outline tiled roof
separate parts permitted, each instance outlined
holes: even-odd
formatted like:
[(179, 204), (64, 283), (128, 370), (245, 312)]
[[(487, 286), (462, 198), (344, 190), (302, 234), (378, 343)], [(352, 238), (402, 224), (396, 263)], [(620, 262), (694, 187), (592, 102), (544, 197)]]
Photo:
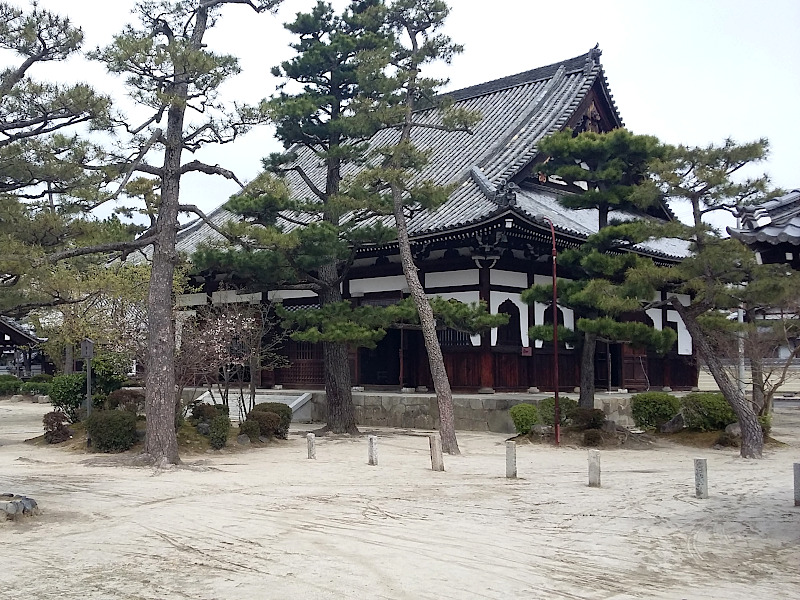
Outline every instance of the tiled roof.
[(37, 337), (31, 328), (21, 324), (14, 320), (7, 317), (0, 316), (0, 323), (16, 334), (26, 339), (31, 343), (35, 344), (44, 341), (44, 339)]
[(729, 234), (747, 244), (764, 243), (775, 245), (785, 243), (800, 245), (800, 190), (793, 190), (792, 192), (764, 203), (757, 205), (743, 207), (740, 212), (742, 227), (738, 229), (728, 228)]
[[(431, 180), (440, 185), (453, 184), (457, 186), (446, 203), (435, 210), (417, 212), (408, 223), (411, 236), (421, 236), (478, 223), (507, 208), (507, 200), (516, 194), (516, 209), (526, 214), (549, 216), (560, 232), (584, 237), (596, 231), (597, 213), (591, 210), (578, 211), (563, 208), (552, 191), (522, 190), (509, 182), (537, 156), (537, 143), (548, 134), (563, 129), (597, 81), (611, 105), (613, 119), (622, 124), (611, 99), (599, 60), (600, 50), (594, 49), (586, 54), (557, 63), (448, 93), (458, 107), (480, 113), (481, 119), (474, 127), (472, 133), (443, 131), (431, 128), (416, 128), (413, 133), (413, 141), (420, 149), (432, 151), (430, 161), (417, 176), (417, 180)], [(191, 254), (201, 242), (219, 241), (222, 237), (206, 224), (196, 221), (179, 232), (178, 250)], [(295, 164), (303, 169), (317, 187), (324, 188), (325, 170), (321, 160), (306, 148), (293, 148), (299, 154)], [(289, 172), (286, 177), (294, 196), (300, 198), (313, 198), (313, 194), (297, 173)], [(666, 242), (656, 242), (648, 251), (672, 257), (686, 256), (686, 248)], [(400, 135), (395, 130), (384, 130), (375, 135), (371, 142), (375, 146), (389, 145)], [(421, 110), (416, 113), (416, 121), (427, 124), (441, 124), (436, 110)], [(229, 212), (219, 206), (208, 217), (218, 226), (233, 217)], [(357, 173), (357, 167), (349, 164), (342, 173), (345, 178)], [(284, 229), (289, 230), (297, 225), (284, 222)], [(393, 225), (393, 217), (384, 217), (386, 224)], [(294, 215), (296, 220), (304, 220), (302, 216)]]

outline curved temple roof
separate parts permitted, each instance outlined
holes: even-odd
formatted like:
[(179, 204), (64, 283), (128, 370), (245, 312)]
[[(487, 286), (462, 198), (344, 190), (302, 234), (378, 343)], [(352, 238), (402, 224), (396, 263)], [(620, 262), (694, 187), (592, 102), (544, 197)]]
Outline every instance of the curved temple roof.
[[(615, 125), (621, 126), (622, 122), (614, 105), (599, 59), (601, 52), (596, 48), (585, 54), (554, 64), (462, 89), (446, 93), (458, 107), (477, 112), (482, 116), (471, 132), (449, 132), (431, 128), (416, 128), (413, 133), (413, 142), (422, 150), (432, 150), (430, 161), (416, 176), (416, 180), (433, 180), (436, 184), (457, 186), (448, 200), (436, 210), (416, 212), (409, 222), (409, 232), (413, 238), (474, 224), (509, 209), (529, 217), (546, 214), (559, 232), (584, 237), (596, 230), (596, 212), (569, 210), (558, 204), (556, 192), (523, 190), (510, 181), (530, 165), (538, 153), (537, 144), (542, 138), (565, 127), (593, 88), (607, 104)], [(179, 235), (178, 251), (192, 253), (199, 243), (220, 240), (221, 236), (206, 224), (198, 221), (185, 228)], [(296, 162), (309, 176), (315, 186), (324, 187), (325, 171), (318, 157), (307, 148), (293, 148), (299, 154)], [(680, 257), (686, 256), (686, 248), (660, 240), (646, 250), (663, 256)], [(295, 196), (312, 198), (313, 194), (297, 173), (289, 172), (285, 177)], [(390, 144), (400, 133), (392, 129), (380, 131), (370, 142), (377, 146)], [(421, 110), (416, 113), (417, 122), (438, 125), (441, 118), (437, 110)], [(233, 216), (220, 206), (208, 216), (218, 226)], [(348, 165), (343, 171), (344, 178), (356, 174), (359, 167)], [(289, 230), (297, 225), (284, 222), (285, 229)], [(385, 217), (387, 225), (393, 225), (392, 217)]]
[(764, 203), (757, 205), (743, 207), (740, 212), (742, 227), (738, 229), (728, 228), (729, 235), (747, 244), (754, 244), (758, 243), (776, 245), (783, 243), (788, 243), (794, 245), (800, 245), (800, 190), (794, 190), (787, 194)]

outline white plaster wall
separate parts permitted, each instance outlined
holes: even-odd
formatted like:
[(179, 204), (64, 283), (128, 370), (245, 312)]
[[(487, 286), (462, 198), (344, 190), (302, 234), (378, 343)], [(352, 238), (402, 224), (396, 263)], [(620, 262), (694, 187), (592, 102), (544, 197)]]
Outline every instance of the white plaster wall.
[(476, 269), (468, 270), (445, 272), (434, 272), (426, 273), (425, 278), (426, 289), (435, 288), (457, 286), (465, 286), (469, 285), (476, 286), (479, 284), (479, 271)]
[(378, 292), (393, 291), (399, 291), (408, 288), (404, 275), (395, 276), (378, 277), (367, 279), (354, 279), (350, 281), (350, 294), (354, 295)]
[(659, 331), (663, 329), (662, 317), (663, 313), (661, 309), (650, 309), (646, 311), (647, 316), (652, 320), (655, 329)]
[[(522, 346), (528, 346), (529, 342), (528, 331), (528, 306), (522, 302), (521, 297), (519, 293), (513, 293), (492, 291), (490, 294), (490, 314), (497, 314), (499, 311), (499, 306), (507, 300), (511, 300), (517, 307), (520, 313), (520, 325)], [(497, 346), (497, 327), (491, 329), (491, 346)]]
[(267, 293), (268, 300), (280, 302), (281, 300), (300, 298), (312, 298), (317, 296), (312, 290), (274, 290)]
[(260, 302), (262, 298), (262, 293), (244, 294), (239, 294), (234, 290), (223, 290), (223, 291), (212, 292), (212, 304), (241, 303), (248, 303), (255, 304)]
[[(467, 304), (474, 303), (478, 303), (480, 299), (478, 290), (474, 291), (456, 292), (449, 292), (433, 294), (428, 294), (428, 297), (439, 297), (445, 299), (454, 299)], [(470, 339), (473, 346), (480, 346), (480, 335), (471, 335)]]
[(527, 275), (528, 274), (503, 270), (498, 270), (492, 269), (490, 272), (490, 283), (493, 285), (500, 285), (510, 287), (514, 287), (522, 289), (527, 289)]
[(691, 337), (682, 320), (676, 311), (672, 310), (667, 310), (667, 321), (677, 323), (678, 341), (678, 355), (692, 355), (692, 342)]

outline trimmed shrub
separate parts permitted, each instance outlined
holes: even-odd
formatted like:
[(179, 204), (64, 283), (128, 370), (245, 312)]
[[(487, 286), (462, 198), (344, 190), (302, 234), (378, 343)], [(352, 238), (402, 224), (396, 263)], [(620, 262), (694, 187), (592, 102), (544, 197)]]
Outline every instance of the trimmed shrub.
[(269, 411), (251, 411), (247, 417), (247, 421), (252, 421), (259, 425), (259, 431), (260, 435), (270, 437), (279, 437), (278, 434), (281, 430), (281, 417), (276, 413)]
[(526, 434), (530, 432), (532, 426), (540, 423), (539, 411), (535, 405), (522, 403), (514, 406), (509, 410), (509, 414), (514, 424), (516, 430), (518, 434)]
[(127, 359), (115, 353), (111, 353), (98, 356), (92, 359), (92, 386), (93, 394), (102, 394), (107, 395), (120, 388), (126, 379), (124, 372), (127, 366)]
[(292, 418), (292, 410), (288, 405), (277, 402), (268, 402), (264, 403), (256, 404), (250, 412), (272, 412), (278, 415), (281, 420), (279, 428), (275, 432), (275, 436), (282, 439), (287, 439), (289, 428)]
[(20, 389), (21, 393), (29, 395), (49, 395), (50, 391), (51, 385), (50, 383), (42, 382), (38, 382), (28, 381), (30, 382), (23, 383)]
[(594, 408), (586, 408), (578, 407), (572, 417), (572, 422), (575, 427), (582, 430), (596, 430), (601, 429), (606, 420), (606, 416), (603, 410)]
[[(239, 435), (247, 435), (251, 442), (255, 442), (258, 441), (261, 433), (259, 421), (249, 419), (239, 424)], [(269, 413), (255, 413), (258, 414), (271, 414)]]
[(680, 410), (680, 401), (677, 397), (665, 392), (646, 392), (631, 396), (631, 410), (634, 421), (639, 428), (655, 428), (667, 422), (675, 416)]
[(0, 374), (0, 382), (7, 381), (20, 381), (20, 379), (14, 375), (10, 374)]
[(128, 411), (108, 410), (95, 411), (86, 419), (85, 426), (94, 447), (98, 450), (104, 452), (122, 452), (131, 448), (137, 440), (136, 423), (136, 416)]
[(226, 446), (231, 424), (228, 416), (224, 415), (218, 415), (211, 420), (210, 425), (209, 443), (212, 448), (216, 449), (220, 449)]
[(50, 383), (54, 376), (46, 373), (42, 373), (33, 376), (27, 381), (30, 383)]
[[(578, 407), (577, 401), (565, 396), (559, 396), (560, 420), (560, 424), (563, 426), (568, 424), (572, 419)], [(542, 423), (546, 425), (553, 425), (555, 418), (555, 398), (547, 398), (540, 401), (538, 405), (539, 415)]]
[[(5, 375), (1, 375), (4, 379), (0, 379), (0, 396), (5, 395), (13, 395), (19, 393), (20, 389), (24, 382), (13, 376)], [(7, 376), (10, 379), (5, 379)]]
[(726, 426), (737, 421), (737, 417), (721, 392), (708, 393), (694, 392), (686, 395), (682, 400), (682, 410), (686, 425), (690, 429), (701, 431), (709, 431), (724, 430)]
[(143, 391), (136, 389), (131, 389), (121, 388), (110, 393), (106, 400), (106, 405), (110, 410), (121, 409), (136, 414), (144, 411), (145, 401), (145, 395)]
[(209, 404), (200, 402), (194, 405), (191, 412), (192, 419), (199, 422), (210, 422), (218, 416), (222, 415), (227, 416), (228, 414), (225, 406), (220, 404)]
[(584, 431), (583, 442), (584, 446), (593, 447), (597, 447), (602, 445), (603, 439), (601, 430), (595, 428), (591, 428)]
[(47, 443), (52, 444), (59, 443), (67, 440), (72, 436), (72, 432), (67, 426), (68, 419), (66, 414), (59, 410), (44, 414), (43, 418), (44, 438)]
[(50, 391), (51, 403), (55, 408), (63, 411), (67, 416), (72, 424), (80, 420), (80, 415), (86, 400), (86, 373), (77, 373), (69, 375), (61, 375), (53, 378)]

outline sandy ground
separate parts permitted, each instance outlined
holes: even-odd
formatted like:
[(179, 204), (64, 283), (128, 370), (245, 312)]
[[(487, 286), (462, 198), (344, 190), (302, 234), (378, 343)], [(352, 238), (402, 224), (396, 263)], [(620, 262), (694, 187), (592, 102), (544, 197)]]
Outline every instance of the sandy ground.
[[(800, 462), (800, 407), (784, 407), (777, 414), (775, 435), (790, 445), (769, 451), (763, 461), (744, 461), (733, 451), (698, 450), (669, 446), (645, 450), (602, 451), (603, 488), (587, 488), (587, 450), (520, 445), (518, 455), (520, 479), (505, 479), (504, 435), (460, 432), (461, 457), (445, 457), (447, 472), (431, 472), (427, 439), (412, 432), (379, 431), (379, 467), (367, 466), (367, 439), (318, 439), (316, 461), (308, 460), (302, 431), (294, 431), (287, 442), (275, 447), (211, 453), (187, 458), (183, 467), (164, 471), (124, 466), (118, 457), (77, 453), (20, 443), (39, 433), (46, 406), (0, 401), (0, 491), (33, 496), (44, 510), (39, 517), (0, 524), (0, 590), (5, 598), (51, 599), (407, 598), (688, 599), (784, 599), (800, 597), (800, 508), (793, 507), (792, 462)], [(709, 460), (710, 499), (694, 499), (693, 458), (702, 455)]]

